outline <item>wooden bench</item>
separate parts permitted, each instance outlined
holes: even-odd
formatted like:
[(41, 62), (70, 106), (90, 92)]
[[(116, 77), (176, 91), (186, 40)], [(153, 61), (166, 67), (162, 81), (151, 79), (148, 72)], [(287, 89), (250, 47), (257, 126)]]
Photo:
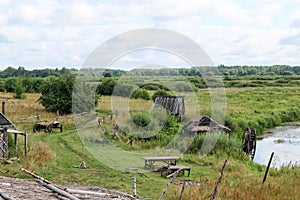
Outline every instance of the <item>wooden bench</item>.
[(173, 176), (174, 173), (180, 169), (180, 171), (178, 175), (185, 175), (185, 171), (189, 172), (188, 173), (187, 176), (189, 177), (191, 169), (190, 167), (184, 166), (172, 166), (166, 167), (168, 166), (163, 166), (161, 169), (161, 176), (165, 175), (168, 178), (172, 176)]
[(158, 161), (162, 162), (167, 163), (167, 165), (168, 167), (172, 165), (176, 165), (176, 161), (181, 157), (173, 156), (156, 156), (152, 157), (140, 157), (145, 160), (145, 169), (147, 169), (154, 170), (155, 166), (155, 162), (160, 162)]

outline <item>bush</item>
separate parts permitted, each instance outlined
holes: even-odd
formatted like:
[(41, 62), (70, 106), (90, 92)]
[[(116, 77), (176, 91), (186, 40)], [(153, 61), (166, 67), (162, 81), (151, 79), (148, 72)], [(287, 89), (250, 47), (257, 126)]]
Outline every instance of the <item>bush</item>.
[(143, 89), (144, 88), (140, 88), (136, 90), (135, 90), (133, 94), (132, 93), (132, 98), (136, 99), (141, 98), (139, 99), (150, 100), (150, 95), (147, 90)]
[(151, 121), (151, 119), (149, 115), (147, 114), (149, 113), (143, 112), (136, 112), (138, 113), (134, 113), (132, 116), (132, 121), (138, 126), (140, 126), (144, 127), (148, 125)]
[(113, 78), (107, 78), (103, 80), (101, 84), (98, 85), (96, 90), (97, 94), (106, 95), (112, 95), (112, 94), (117, 83), (117, 80)]

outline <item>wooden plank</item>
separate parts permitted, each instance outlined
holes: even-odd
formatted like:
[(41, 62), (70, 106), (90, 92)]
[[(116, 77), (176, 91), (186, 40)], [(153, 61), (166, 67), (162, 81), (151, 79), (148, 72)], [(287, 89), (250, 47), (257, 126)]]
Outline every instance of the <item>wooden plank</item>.
[(0, 191), (0, 197), (1, 197), (5, 200), (13, 200), (15, 199), (7, 195), (1, 190)]
[(79, 190), (66, 188), (65, 191), (70, 192), (68, 193), (81, 194), (91, 195), (98, 196), (104, 198), (120, 198), (118, 197), (120, 196), (111, 194), (98, 192), (91, 191)]
[(59, 189), (53, 185), (51, 184), (46, 183), (39, 179), (36, 179), (36, 182), (53, 191), (71, 200), (80, 200), (80, 199), (64, 191)]

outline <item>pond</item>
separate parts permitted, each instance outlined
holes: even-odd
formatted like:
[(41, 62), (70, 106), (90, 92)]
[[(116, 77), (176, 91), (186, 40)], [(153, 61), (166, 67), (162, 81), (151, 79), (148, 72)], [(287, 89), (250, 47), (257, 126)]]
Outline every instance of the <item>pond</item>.
[(258, 139), (257, 144), (255, 157), (253, 161), (260, 164), (267, 165), (268, 164), (271, 153), (274, 152), (274, 156), (272, 161), (271, 166), (277, 168), (288, 165), (295, 165), (300, 166), (300, 122), (294, 122), (292, 123), (287, 123), (283, 125), (269, 130), (261, 137), (263, 139)]

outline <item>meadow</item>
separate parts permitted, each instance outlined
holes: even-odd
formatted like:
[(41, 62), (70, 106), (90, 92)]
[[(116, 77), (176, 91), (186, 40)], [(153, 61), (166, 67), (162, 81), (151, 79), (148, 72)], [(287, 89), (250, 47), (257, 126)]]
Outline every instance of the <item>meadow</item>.
[[(228, 157), (228, 161), (223, 179), (218, 191), (217, 199), (300, 199), (298, 191), (300, 187), (300, 169), (292, 166), (279, 169), (270, 169), (266, 184), (261, 184), (266, 167), (254, 163), (245, 156), (239, 147), (241, 135), (246, 127), (255, 127), (260, 135), (267, 129), (288, 121), (295, 121), (300, 119), (299, 99), (300, 87), (271, 87), (246, 87), (226, 88), (226, 115), (225, 124), (233, 130), (232, 138), (221, 137), (217, 146), (212, 153), (206, 156), (200, 156), (196, 154), (184, 154), (178, 165), (186, 165), (192, 168), (190, 177), (177, 177), (176, 184), (186, 179), (198, 181), (200, 185), (186, 186), (184, 193), (184, 199), (208, 199), (213, 192), (215, 184), (219, 177), (224, 160)], [(19, 130), (26, 130), (29, 134), (29, 151), (26, 158), (20, 147), (16, 153), (11, 150), (11, 156), (17, 156), (21, 159), (13, 164), (0, 164), (1, 175), (23, 178), (31, 178), (19, 171), (22, 166), (55, 183), (62, 184), (70, 184), (91, 185), (123, 191), (128, 193), (132, 193), (132, 175), (137, 176), (137, 191), (139, 196), (155, 199), (159, 197), (169, 180), (155, 173), (146, 173), (148, 178), (124, 171), (116, 170), (108, 167), (95, 158), (86, 148), (84, 152), (84, 160), (89, 168), (81, 169), (73, 167), (79, 165), (82, 160), (82, 152), (80, 136), (76, 131), (72, 115), (62, 116), (60, 119), (64, 127), (64, 132), (55, 131), (51, 133), (33, 133), (32, 129), (35, 119), (31, 116), (41, 115), (41, 119), (50, 121), (56, 118), (56, 114), (45, 112), (44, 108), (36, 102), (40, 94), (26, 94), (27, 98), (23, 100), (14, 100), (11, 93), (0, 93), (0, 97), (6, 101), (6, 114)], [(124, 135), (125, 140), (110, 140), (116, 145), (134, 151), (148, 151), (161, 148), (159, 143), (150, 141), (136, 141), (132, 147), (126, 145), (126, 139)], [(196, 113), (211, 115), (211, 103), (209, 91), (204, 88), (196, 91), (199, 108)], [(133, 112), (146, 111), (154, 104), (152, 100), (131, 99), (129, 103), (130, 108)], [(111, 98), (107, 96), (101, 96), (100, 102), (96, 108), (97, 115), (106, 116), (111, 115)], [(181, 186), (173, 184), (166, 194), (165, 199), (179, 199)], [(113, 135), (112, 125), (113, 121), (107, 120), (103, 125), (107, 135)], [(18, 144), (22, 146), (22, 141)]]

